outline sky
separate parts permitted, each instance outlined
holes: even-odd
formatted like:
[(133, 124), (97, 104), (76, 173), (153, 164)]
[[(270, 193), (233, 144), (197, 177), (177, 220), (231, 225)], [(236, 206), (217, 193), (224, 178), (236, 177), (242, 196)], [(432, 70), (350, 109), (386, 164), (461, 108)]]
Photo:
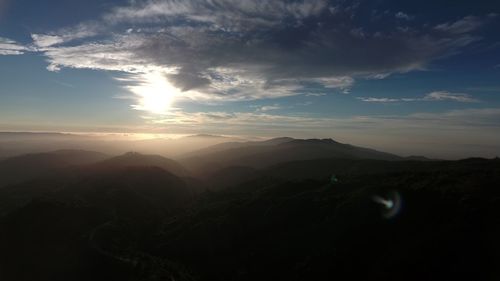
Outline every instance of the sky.
[(500, 153), (500, 1), (421, 1), (233, 0), (56, 0), (46, 1), (24, 0), (0, 0), (0, 131), (126, 132), (180, 134), (194, 133), (269, 137), (286, 136), (305, 138), (328, 138), (402, 154), (417, 154), (453, 158), (469, 156), (495, 157)]

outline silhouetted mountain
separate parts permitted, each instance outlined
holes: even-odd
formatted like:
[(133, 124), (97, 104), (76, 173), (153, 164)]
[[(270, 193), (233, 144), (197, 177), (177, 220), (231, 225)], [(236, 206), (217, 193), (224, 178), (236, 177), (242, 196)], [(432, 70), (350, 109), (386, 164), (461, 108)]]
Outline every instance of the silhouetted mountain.
[(412, 155), (410, 156), (404, 157), (405, 160), (412, 161), (440, 161), (437, 159), (433, 159), (422, 156), (416, 156)]
[[(59, 174), (5, 187), (0, 190), (0, 279), (5, 281), (50, 280), (102, 281), (125, 280), (337, 280), (498, 280), (500, 255), (500, 223), (498, 216), (500, 209), (500, 160), (473, 158), (456, 161), (395, 161), (358, 158), (367, 154), (372, 157), (393, 157), (380, 152), (344, 145), (331, 140), (289, 140), (282, 142), (238, 148), (266, 154), (274, 152), (283, 160), (285, 151), (297, 158), (304, 151), (322, 151), (334, 157), (281, 162), (258, 169), (241, 165), (223, 167), (203, 179), (175, 176), (169, 169), (182, 169), (173, 161), (158, 156), (130, 153), (92, 164), (72, 167)], [(347, 159), (337, 157), (341, 152), (351, 157)]]
[(256, 169), (244, 166), (231, 166), (218, 170), (210, 175), (205, 179), (208, 184), (211, 190), (220, 190), (246, 182), (255, 178), (262, 174)]
[[(76, 196), (93, 206), (99, 206), (105, 209), (111, 206), (117, 207), (124, 202), (123, 200), (134, 200), (134, 206), (124, 206), (120, 212), (128, 212), (132, 216), (144, 216), (145, 209), (155, 208), (158, 209), (171, 209), (183, 204), (194, 195), (186, 186), (183, 180), (162, 168), (153, 166), (132, 166), (116, 167), (110, 168), (108, 165), (104, 170), (95, 169), (100, 165), (95, 165), (87, 169), (82, 170), (79, 174), (79, 178), (72, 183), (70, 188), (59, 190), (53, 196), (57, 195), (61, 198), (73, 198)], [(144, 211), (138, 211), (143, 207)], [(115, 209), (115, 214), (119, 211)], [(108, 202), (109, 199), (114, 202)]]
[[(271, 170), (289, 169), (285, 166), (311, 167), (312, 172), (315, 161), (324, 161), (324, 167), (333, 164), (332, 170), (340, 172), (339, 182), (331, 183), (328, 171), (313, 180), (286, 180), (288, 172), (300, 174), (300, 169), (290, 170), (273, 180), (269, 175), (229, 189), (225, 192), (205, 194), (191, 210), (166, 222), (157, 241), (151, 244), (163, 246), (150, 249), (154, 254), (167, 259), (182, 260), (206, 280), (400, 280), (401, 276), (406, 280), (434, 280), (470, 278), (476, 280), (493, 280), (500, 276), (496, 266), (500, 256), (500, 244), (496, 238), (500, 231), (498, 219), (500, 190), (496, 187), (500, 181), (500, 161), (475, 159), (465, 161), (429, 162), (396, 162), (373, 160), (350, 160), (328, 159), (281, 164)], [(390, 218), (384, 216), (386, 208), (373, 201), (374, 196), (389, 196), (399, 194), (392, 200), (401, 200), (402, 207)], [(403, 168), (394, 170), (400, 164)]]
[(328, 178), (332, 175), (345, 176), (368, 175), (391, 172), (396, 173), (425, 170), (432, 168), (441, 169), (453, 165), (454, 161), (438, 161), (431, 163), (427, 163), (423, 161), (390, 161), (367, 159), (348, 159), (327, 158), (321, 159), (294, 161), (273, 165), (261, 172), (268, 176), (282, 179), (295, 180), (315, 179), (316, 180)]
[[(75, 197), (77, 187), (86, 186), (101, 188), (100, 183), (110, 182), (121, 188), (132, 185), (138, 188), (150, 188), (162, 185), (166, 187), (173, 186), (181, 186), (179, 180), (183, 184), (178, 193), (192, 196), (204, 189), (201, 184), (194, 184), (195, 180), (189, 178), (181, 179), (169, 171), (175, 172), (181, 176), (188, 174), (185, 169), (174, 161), (155, 155), (143, 155), (135, 153), (127, 153), (127, 154), (90, 164), (77, 166), (59, 165), (51, 168), (50, 173), (43, 169), (29, 177), (23, 177), (18, 174), (19, 178), (18, 183), (4, 186), (0, 191), (0, 216), (20, 206), (24, 205), (34, 198), (60, 190), (66, 190)], [(171, 202), (167, 198), (158, 196), (166, 204), (173, 204), (181, 199), (171, 194), (167, 196), (173, 198)], [(59, 151), (55, 154), (66, 155), (72, 155), (71, 151)], [(175, 179), (176, 183), (171, 185), (167, 180), (168, 175)], [(87, 163), (74, 159), (74, 163)], [(129, 171), (131, 174), (126, 174), (122, 171)], [(188, 183), (187, 187), (184, 180)]]
[(10, 184), (18, 183), (42, 176), (49, 176), (58, 172), (67, 167), (75, 165), (81, 165), (93, 163), (100, 161), (109, 157), (104, 154), (97, 152), (77, 150), (61, 150), (45, 153), (29, 154), (6, 159), (0, 162), (0, 187)]
[(292, 161), (325, 158), (360, 159), (395, 160), (403, 160), (399, 156), (370, 149), (339, 143), (330, 139), (316, 139), (302, 140), (287, 138), (279, 138), (261, 142), (229, 143), (221, 144), (201, 150), (198, 156), (190, 156), (179, 161), (201, 176), (213, 173), (219, 169), (230, 166), (243, 165), (255, 168), (261, 168), (280, 163)]
[(230, 137), (221, 136), (217, 135), (205, 134), (198, 134), (194, 135), (190, 135), (182, 138), (183, 139), (197, 139), (201, 138), (210, 139), (230, 139)]
[(226, 150), (237, 148), (242, 148), (252, 146), (261, 146), (276, 145), (280, 144), (294, 140), (293, 138), (285, 137), (278, 138), (274, 138), (269, 140), (261, 141), (234, 142), (225, 142), (211, 146), (185, 154), (182, 158), (197, 157), (206, 156), (214, 153)]
[(186, 176), (190, 173), (181, 165), (175, 161), (158, 155), (146, 155), (134, 152), (128, 152), (128, 153), (115, 157), (107, 159), (93, 166), (100, 169), (107, 168), (126, 167), (141, 166), (145, 166), (158, 167), (163, 169), (175, 175), (180, 176)]
[[(181, 179), (158, 167), (116, 167), (98, 171), (94, 169), (85, 169), (70, 181), (58, 186), (15, 211), (11, 212), (3, 221), (0, 228), (0, 239), (8, 244), (0, 242), (0, 275), (9, 280), (67, 280), (68, 276), (73, 280), (144, 280), (153, 266), (162, 259), (147, 260), (147, 256), (134, 250), (133, 245), (125, 246), (129, 243), (144, 242), (142, 237), (147, 237), (160, 218), (192, 200), (193, 195)], [(165, 273), (167, 266), (156, 265), (164, 271), (162, 276), (158, 270), (153, 273), (168, 279), (176, 273)], [(132, 258), (146, 268), (136, 269), (126, 262)], [(20, 264), (31, 263), (30, 271), (24, 272)], [(21, 253), (30, 252), (29, 258)], [(116, 228), (119, 232), (114, 234)], [(108, 238), (109, 233), (114, 233)]]

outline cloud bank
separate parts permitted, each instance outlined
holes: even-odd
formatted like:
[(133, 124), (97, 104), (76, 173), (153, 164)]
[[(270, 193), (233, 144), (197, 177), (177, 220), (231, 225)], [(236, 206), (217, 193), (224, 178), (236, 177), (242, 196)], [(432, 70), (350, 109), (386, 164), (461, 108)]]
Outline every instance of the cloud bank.
[[(467, 16), (454, 22), (435, 23), (431, 26), (416, 23), (413, 17), (401, 11), (387, 17), (394, 21), (393, 25), (367, 29), (360, 20), (359, 5), (321, 0), (290, 1), (280, 0), (271, 1), (257, 0), (252, 1), (232, 0), (150, 0), (146, 1), (132, 1), (129, 5), (113, 8), (94, 21), (42, 34), (32, 34), (33, 46), (47, 57), (49, 71), (58, 71), (64, 68), (81, 68), (123, 72), (139, 78), (151, 72), (162, 73), (169, 84), (178, 89), (180, 93), (176, 98), (200, 101), (228, 101), (283, 97), (292, 95), (305, 94), (308, 87), (319, 87), (325, 90), (348, 93), (356, 79), (383, 79), (391, 74), (425, 69), (430, 62), (457, 52), (481, 38), (473, 33), (486, 21), (476, 17)], [(22, 52), (4, 48), (2, 52)]]

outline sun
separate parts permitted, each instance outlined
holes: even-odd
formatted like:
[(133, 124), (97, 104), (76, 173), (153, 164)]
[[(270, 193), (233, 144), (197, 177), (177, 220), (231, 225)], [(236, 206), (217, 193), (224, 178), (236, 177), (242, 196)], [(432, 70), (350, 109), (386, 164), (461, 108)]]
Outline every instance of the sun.
[(166, 114), (171, 108), (175, 97), (179, 95), (180, 91), (171, 84), (170, 84), (163, 73), (155, 72), (141, 75), (139, 84), (127, 87), (131, 92), (135, 94), (138, 100), (138, 104), (132, 106), (134, 109), (147, 111), (156, 114)]

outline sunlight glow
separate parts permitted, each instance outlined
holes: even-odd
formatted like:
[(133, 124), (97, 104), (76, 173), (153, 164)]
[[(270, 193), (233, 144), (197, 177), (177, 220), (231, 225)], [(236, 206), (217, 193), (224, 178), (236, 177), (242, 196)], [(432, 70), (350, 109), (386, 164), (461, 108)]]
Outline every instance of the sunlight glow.
[(171, 109), (174, 98), (180, 94), (179, 90), (169, 83), (163, 73), (159, 72), (153, 72), (151, 73), (140, 75), (140, 82), (138, 85), (128, 86), (128, 89), (138, 97), (138, 104), (132, 106), (133, 109), (147, 111), (156, 114), (166, 114)]

